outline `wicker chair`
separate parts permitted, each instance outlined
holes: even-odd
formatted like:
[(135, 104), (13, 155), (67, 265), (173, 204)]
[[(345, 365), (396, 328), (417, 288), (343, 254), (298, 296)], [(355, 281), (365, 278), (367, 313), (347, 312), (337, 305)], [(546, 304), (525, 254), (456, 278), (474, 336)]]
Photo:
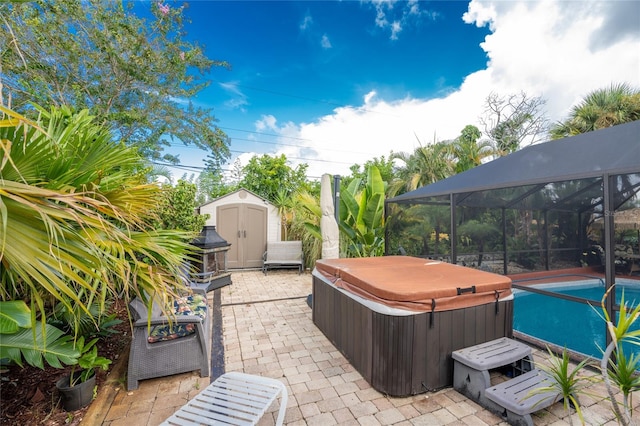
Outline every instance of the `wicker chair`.
[[(148, 311), (144, 303), (137, 298), (129, 304), (134, 322), (133, 338), (131, 343), (128, 368), (127, 390), (138, 389), (139, 380), (167, 376), (196, 370), (200, 370), (201, 377), (209, 377), (209, 317), (206, 313), (206, 296), (204, 302), (204, 308), (200, 303), (199, 308), (205, 311), (204, 317), (190, 314), (186, 315), (178, 311), (183, 310), (176, 307), (176, 316), (172, 318), (172, 326), (169, 327), (168, 318), (162, 314), (160, 307), (154, 302), (150, 324), (148, 322)], [(165, 331), (170, 330), (171, 334)]]

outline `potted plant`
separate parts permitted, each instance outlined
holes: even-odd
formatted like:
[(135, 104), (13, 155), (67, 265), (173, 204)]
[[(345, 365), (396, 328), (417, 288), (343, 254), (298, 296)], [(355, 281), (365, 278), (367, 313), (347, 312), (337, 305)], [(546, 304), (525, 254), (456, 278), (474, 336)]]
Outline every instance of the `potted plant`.
[[(97, 338), (92, 339), (85, 346), (84, 337), (80, 337), (76, 343), (76, 348), (80, 353), (77, 364), (73, 366), (70, 375), (63, 377), (57, 381), (56, 386), (62, 397), (63, 408), (67, 411), (73, 411), (81, 408), (89, 404), (93, 399), (95, 392), (95, 369), (100, 367), (104, 370), (107, 370), (112, 361), (102, 356), (98, 356), (96, 344), (98, 340)], [(76, 365), (82, 369), (76, 371)]]

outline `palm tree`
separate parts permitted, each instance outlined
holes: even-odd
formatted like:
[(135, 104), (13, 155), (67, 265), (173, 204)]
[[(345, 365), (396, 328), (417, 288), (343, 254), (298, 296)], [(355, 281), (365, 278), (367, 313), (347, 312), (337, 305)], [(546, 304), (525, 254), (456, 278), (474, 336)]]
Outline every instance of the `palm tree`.
[(612, 84), (609, 88), (599, 89), (588, 94), (583, 101), (572, 109), (568, 119), (553, 126), (550, 131), (551, 139), (557, 139), (608, 127), (640, 119), (640, 89), (631, 87), (628, 83)]
[[(523, 139), (527, 134), (529, 128), (538, 124), (534, 121), (535, 117), (528, 113), (515, 113), (510, 117), (500, 122), (490, 131), (490, 135), (495, 142), (495, 153), (500, 156), (505, 156), (518, 150)], [(528, 126), (532, 121), (534, 125)]]
[(290, 230), (295, 216), (295, 200), (297, 193), (291, 193), (283, 187), (277, 189), (274, 197), (271, 201), (277, 209), (281, 222), (281, 235), (283, 240), (286, 241), (289, 239)]
[(451, 149), (450, 145), (444, 142), (436, 142), (426, 146), (419, 146), (412, 154), (402, 153), (391, 153), (390, 159), (400, 159), (405, 165), (398, 170), (398, 176), (391, 184), (387, 195), (392, 196), (402, 192), (407, 192), (426, 185), (443, 179), (453, 174), (454, 170), (453, 162), (451, 160)]
[(188, 252), (192, 234), (179, 231), (147, 231), (160, 189), (158, 185), (147, 182), (145, 162), (135, 150), (114, 142), (109, 131), (96, 123), (86, 110), (75, 114), (66, 108), (54, 108), (49, 112), (39, 108), (40, 118), (36, 121), (30, 120), (0, 105), (0, 247), (0, 301), (25, 301), (40, 320), (46, 318), (54, 303), (61, 303), (70, 311), (89, 312), (89, 303), (97, 303), (104, 313), (106, 301), (116, 295), (141, 296), (151, 304), (149, 294), (167, 299), (183, 288), (178, 278), (180, 266)]
[(456, 160), (455, 172), (460, 173), (475, 167), (481, 164), (483, 159), (492, 155), (494, 151), (489, 141), (478, 141), (481, 135), (481, 133), (478, 128), (472, 125), (467, 125), (462, 131), (460, 136), (454, 140), (451, 147), (452, 153)]
[(312, 194), (306, 190), (296, 192), (293, 202), (293, 209), (294, 213), (290, 225), (291, 232), (296, 239), (300, 239), (303, 243), (303, 247), (305, 266), (313, 268), (315, 261), (321, 257), (322, 245), (322, 236), (320, 226), (320, 222), (322, 214), (319, 202), (319, 197)]

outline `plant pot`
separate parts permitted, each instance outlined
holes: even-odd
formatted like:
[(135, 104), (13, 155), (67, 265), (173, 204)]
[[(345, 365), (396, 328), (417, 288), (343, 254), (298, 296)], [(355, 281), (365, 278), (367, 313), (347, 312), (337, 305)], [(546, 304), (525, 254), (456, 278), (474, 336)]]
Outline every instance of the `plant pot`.
[[(61, 396), (63, 408), (67, 411), (75, 411), (87, 405), (92, 401), (94, 393), (94, 388), (96, 384), (96, 378), (94, 373), (87, 381), (76, 383), (76, 385), (72, 387), (70, 385), (70, 376), (63, 377), (56, 382), (56, 386)], [(79, 371), (74, 373), (75, 380), (82, 373)]]

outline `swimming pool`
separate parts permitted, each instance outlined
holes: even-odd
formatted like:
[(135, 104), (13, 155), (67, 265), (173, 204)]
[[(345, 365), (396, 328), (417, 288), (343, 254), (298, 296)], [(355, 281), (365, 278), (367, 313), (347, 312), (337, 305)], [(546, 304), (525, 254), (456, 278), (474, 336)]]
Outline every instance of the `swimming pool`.
[[(605, 327), (599, 302), (594, 308), (585, 304), (515, 289), (514, 294), (514, 330), (536, 338), (593, 357), (600, 358), (602, 353), (600, 349), (605, 347)], [(532, 287), (549, 291), (601, 301), (604, 292), (604, 284), (598, 279), (588, 279), (569, 283), (537, 284)], [(623, 292), (628, 307), (640, 303), (640, 282), (635, 280), (628, 280), (616, 278), (616, 300), (619, 304)], [(635, 352), (640, 354), (640, 347), (631, 345), (624, 345), (625, 353)], [(640, 321), (636, 321), (634, 329), (640, 329)]]

